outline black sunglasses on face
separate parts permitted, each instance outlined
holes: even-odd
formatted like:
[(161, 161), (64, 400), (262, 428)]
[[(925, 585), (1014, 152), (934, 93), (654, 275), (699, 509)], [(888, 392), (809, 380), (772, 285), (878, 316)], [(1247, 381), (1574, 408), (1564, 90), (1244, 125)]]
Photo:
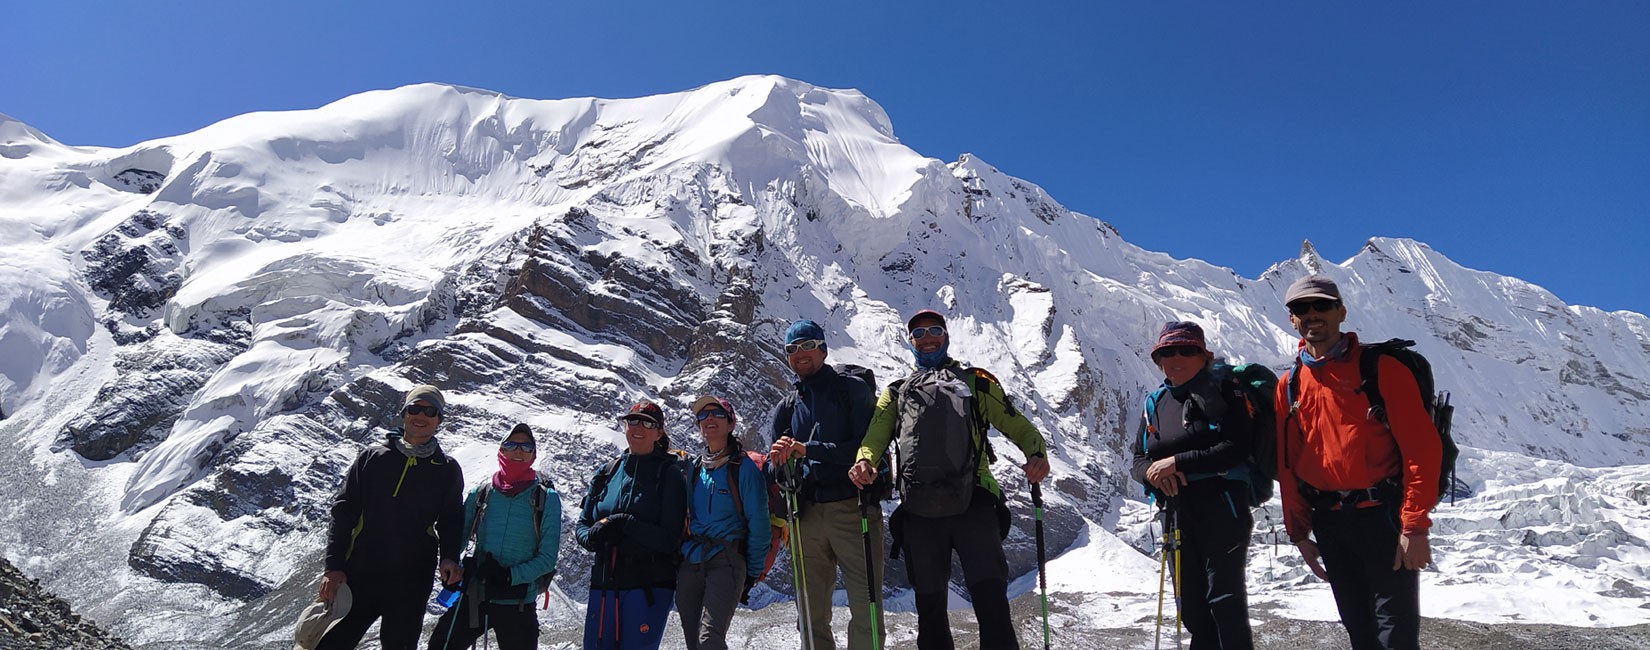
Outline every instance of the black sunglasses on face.
[(647, 429), (655, 429), (659, 428), (659, 424), (651, 420), (640, 418), (623, 418), (625, 423), (632, 426), (639, 425)]
[(1332, 311), (1339, 305), (1339, 301), (1327, 299), (1319, 299), (1308, 301), (1301, 301), (1289, 304), (1288, 308), (1291, 314), (1296, 316), (1300, 316), (1304, 315), (1310, 311), (1323, 313)]
[(799, 351), (810, 351), (816, 349), (825, 342), (821, 340), (804, 340), (794, 343), (787, 344), (783, 347), (786, 354), (793, 354)]
[(946, 333), (946, 329), (942, 326), (937, 326), (920, 327), (912, 329), (909, 333), (912, 340), (929, 336), (942, 336)]
[(408, 415), (415, 415), (422, 414), (431, 417), (441, 417), (441, 408), (431, 405), (423, 406), (415, 404), (410, 404), (403, 407), (403, 414)]
[(536, 448), (536, 444), (532, 442), (521, 442), (508, 441), (501, 443), (500, 447), (501, 451), (523, 451), (531, 453), (535, 452)]
[(1152, 354), (1154, 359), (1176, 356), (1193, 357), (1203, 355), (1203, 350), (1193, 345), (1178, 345), (1161, 348)]
[(725, 420), (729, 419), (729, 415), (726, 411), (718, 409), (705, 409), (696, 414), (696, 421), (702, 422), (708, 418), (714, 417)]

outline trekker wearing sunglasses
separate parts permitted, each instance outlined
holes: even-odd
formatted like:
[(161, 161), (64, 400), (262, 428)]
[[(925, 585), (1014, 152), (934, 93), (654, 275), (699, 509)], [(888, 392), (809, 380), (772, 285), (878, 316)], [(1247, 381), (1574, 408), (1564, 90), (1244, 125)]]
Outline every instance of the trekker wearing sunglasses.
[(459, 464), (445, 455), (434, 435), (446, 412), (443, 394), (434, 386), (422, 385), (409, 390), (401, 404), (402, 426), (390, 432), (383, 444), (370, 446), (361, 452), (350, 467), (332, 505), (319, 599), (330, 603), (346, 582), (353, 599), (347, 615), (318, 641), (317, 649), (340, 650), (354, 649), (372, 623), (380, 619), (381, 647), (408, 650), (417, 647), (426, 606), (437, 573), (443, 582), (455, 581), (461, 572), (458, 560), (462, 550), (463, 480)]
[(893, 444), (902, 502), (889, 519), (896, 555), (903, 552), (918, 614), (918, 650), (948, 650), (954, 646), (948, 611), (953, 551), (959, 560), (979, 627), (979, 648), (987, 650), (1019, 649), (1007, 595), (1009, 571), (1002, 543), (1009, 531), (1009, 513), (1000, 486), (989, 469), (994, 456), (986, 436), (993, 427), (1017, 446), (1027, 459), (1022, 468), (1028, 483), (1040, 483), (1049, 473), (1045, 441), (1035, 426), (1013, 404), (1000, 383), (986, 370), (967, 366), (949, 356), (949, 336), (944, 315), (925, 308), (908, 319), (906, 328), (917, 368), (883, 392), (849, 477), (863, 487), (885, 474), (874, 462)]
[(1279, 422), (1279, 488), (1288, 535), (1315, 576), (1329, 582), (1353, 649), (1413, 650), (1419, 647), (1418, 571), (1430, 563), (1429, 512), (1437, 502), (1443, 444), (1423, 403), (1414, 373), (1388, 353), (1375, 358), (1376, 391), (1385, 398), (1385, 418), (1372, 409), (1369, 394), (1362, 390), (1362, 354), (1377, 354), (1361, 347), (1356, 333), (1340, 331), (1348, 313), (1337, 285), (1327, 277), (1315, 275), (1299, 279), (1288, 287), (1284, 300), (1291, 324), (1301, 336), (1295, 367), (1278, 382), (1276, 404)]
[(645, 400), (633, 404), (619, 419), (627, 448), (597, 473), (583, 501), (574, 536), (583, 548), (594, 553), (583, 647), (589, 650), (658, 649), (677, 586), (677, 571), (687, 514), (687, 493), (679, 453), (671, 451), (660, 406)]
[(1214, 355), (1208, 351), (1202, 328), (1193, 322), (1168, 322), (1162, 328), (1149, 355), (1164, 375), (1163, 385), (1146, 396), (1139, 428), (1132, 441), (1133, 463), (1132, 474), (1159, 507), (1166, 525), (1180, 528), (1179, 562), (1174, 564), (1178, 611), (1191, 637), (1191, 648), (1218, 650), (1246, 650), (1254, 647), (1248, 615), (1245, 573), (1253, 521), (1247, 477), (1240, 474), (1253, 445), (1254, 429), (1246, 396), (1231, 375), (1218, 376), (1210, 370)]
[(707, 452), (694, 459), (688, 480), (689, 500), (689, 538), (682, 547), (683, 563), (679, 571), (676, 603), (687, 650), (727, 650), (726, 634), (734, 612), (761, 574), (771, 540), (767, 485), (761, 469), (744, 451), (733, 431), (737, 420), (732, 404), (724, 399), (708, 396), (698, 398), (691, 406)]
[[(836, 646), (831, 629), (833, 592), (839, 569), (847, 592), (851, 618), (847, 633), (848, 650), (872, 650), (873, 618), (867, 589), (882, 590), (881, 558), (866, 558), (858, 489), (848, 478), (848, 471), (863, 440), (874, 409), (875, 381), (869, 369), (850, 365), (831, 366), (826, 363), (828, 351), (821, 325), (806, 319), (793, 322), (786, 331), (784, 348), (787, 363), (796, 375), (792, 393), (774, 409), (770, 430), (773, 442), (769, 452), (769, 469), (782, 486), (790, 485), (798, 501), (797, 528), (800, 542), (791, 547), (792, 566), (803, 566), (804, 593), (798, 595), (799, 629), (811, 632), (801, 646), (813, 650), (833, 650)], [(882, 516), (866, 517), (872, 548), (882, 549)], [(878, 502), (886, 496), (886, 480), (869, 490)], [(883, 630), (881, 609), (876, 610), (875, 630)]]
[(475, 640), (492, 630), (500, 650), (531, 650), (538, 647), (539, 626), (534, 599), (553, 577), (560, 546), (561, 498), (548, 480), (535, 471), (536, 442), (529, 425), (518, 423), (501, 442), (496, 456), (499, 470), (470, 489), (464, 503), (466, 541), (473, 538), (476, 547), (463, 566), (461, 598), (439, 619), (428, 642), (428, 650), (462, 650), (473, 647)]

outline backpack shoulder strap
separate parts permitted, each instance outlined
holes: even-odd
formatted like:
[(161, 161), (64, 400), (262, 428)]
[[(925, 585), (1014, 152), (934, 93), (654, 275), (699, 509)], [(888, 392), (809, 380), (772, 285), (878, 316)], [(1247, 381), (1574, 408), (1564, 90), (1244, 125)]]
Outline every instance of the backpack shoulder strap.
[(548, 497), (548, 486), (539, 481), (532, 489), (531, 499), (533, 514), (533, 528), (535, 540), (535, 551), (541, 538), (541, 527)]
[(488, 498), (493, 489), (491, 483), (487, 482), (482, 485), (478, 494), (474, 519), (472, 521), (463, 543), (466, 543), (474, 538), (486, 513)]
[(973, 421), (979, 449), (986, 457), (991, 464), (998, 459), (988, 435), (990, 425), (985, 416), (982, 404), (981, 393), (989, 391), (991, 385), (1000, 383), (992, 374), (982, 368), (963, 367), (958, 373), (969, 387), (970, 391), (969, 406)]
[(749, 527), (744, 515), (739, 477), (739, 468), (748, 458), (740, 446), (735, 443), (729, 453), (735, 455), (729, 460), (728, 471), (731, 499), (735, 509), (735, 518), (740, 522), (740, 526), (748, 537)]

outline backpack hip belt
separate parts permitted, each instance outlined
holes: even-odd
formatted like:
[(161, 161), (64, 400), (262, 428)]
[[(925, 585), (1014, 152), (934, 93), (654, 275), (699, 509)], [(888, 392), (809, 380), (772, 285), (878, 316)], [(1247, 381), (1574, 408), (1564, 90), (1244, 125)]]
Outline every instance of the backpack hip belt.
[(1396, 477), (1387, 477), (1371, 487), (1352, 490), (1320, 490), (1304, 482), (1300, 482), (1301, 493), (1314, 510), (1337, 510), (1348, 507), (1355, 507), (1365, 503), (1398, 503), (1402, 496), (1402, 487)]

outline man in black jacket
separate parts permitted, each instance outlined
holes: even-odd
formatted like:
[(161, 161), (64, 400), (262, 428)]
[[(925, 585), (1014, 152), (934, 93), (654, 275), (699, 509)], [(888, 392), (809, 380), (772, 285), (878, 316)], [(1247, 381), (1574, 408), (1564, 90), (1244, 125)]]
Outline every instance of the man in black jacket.
[[(840, 372), (826, 363), (827, 349), (822, 328), (812, 320), (798, 320), (787, 329), (784, 349), (789, 367), (796, 373), (795, 397), (782, 403), (773, 414), (769, 463), (777, 471), (793, 458), (802, 474), (799, 496), (801, 546), (812, 640), (802, 645), (813, 650), (829, 650), (836, 647), (831, 630), (831, 598), (839, 568), (847, 591), (851, 618), (847, 637), (849, 650), (869, 650), (873, 647), (871, 606), (866, 598), (868, 581), (880, 593), (882, 581), (882, 562), (880, 556), (867, 561), (861, 529), (859, 490), (847, 477), (875, 406), (875, 387), (860, 379)], [(881, 512), (868, 520), (868, 531), (873, 549), (883, 548)], [(884, 630), (879, 609), (876, 629)], [(869, 563), (874, 574), (866, 572)]]
[(438, 559), (440, 580), (448, 584), (458, 577), (463, 530), (462, 473), (458, 463), (444, 454), (434, 436), (444, 414), (445, 400), (437, 387), (425, 385), (410, 389), (402, 403), (403, 427), (389, 433), (384, 444), (366, 448), (352, 464), (334, 501), (319, 598), (330, 603), (340, 586), (347, 582), (354, 599), (347, 615), (322, 638), (316, 650), (354, 649), (374, 620), (381, 618), (380, 641), (384, 650), (416, 649)]
[(1236, 382), (1211, 375), (1212, 354), (1207, 350), (1203, 330), (1192, 322), (1170, 322), (1164, 326), (1150, 355), (1165, 375), (1163, 386), (1148, 396), (1139, 431), (1133, 441), (1133, 475), (1165, 511), (1166, 520), (1180, 527), (1179, 608), (1194, 649), (1247, 650), (1253, 647), (1248, 616), (1245, 573), (1252, 523), (1248, 482), (1232, 472), (1243, 466), (1254, 441), (1246, 398)]

